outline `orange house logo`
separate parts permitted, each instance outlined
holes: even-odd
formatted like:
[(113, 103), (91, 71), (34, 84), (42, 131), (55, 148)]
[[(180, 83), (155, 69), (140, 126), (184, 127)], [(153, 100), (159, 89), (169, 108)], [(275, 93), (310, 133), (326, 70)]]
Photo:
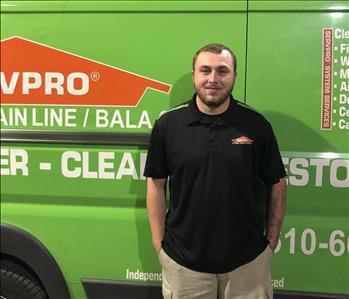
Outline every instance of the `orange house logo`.
[(8, 104), (67, 105), (137, 106), (148, 88), (169, 94), (171, 85), (148, 78), (111, 66), (48, 46), (19, 37), (12, 37), (1, 41), (1, 104)]

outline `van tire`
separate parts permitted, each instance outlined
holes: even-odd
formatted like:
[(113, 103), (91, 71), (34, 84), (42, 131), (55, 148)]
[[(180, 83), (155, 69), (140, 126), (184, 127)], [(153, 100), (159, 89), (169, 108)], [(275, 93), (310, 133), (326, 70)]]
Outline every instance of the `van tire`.
[(10, 299), (48, 299), (45, 291), (38, 282), (22, 274), (22, 275), (15, 272), (9, 270), (1, 269), (1, 298)]

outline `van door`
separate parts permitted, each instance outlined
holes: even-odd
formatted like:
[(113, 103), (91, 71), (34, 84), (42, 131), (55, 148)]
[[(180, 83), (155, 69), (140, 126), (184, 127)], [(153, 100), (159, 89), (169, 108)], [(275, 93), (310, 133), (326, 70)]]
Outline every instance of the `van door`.
[(247, 103), (263, 113), (273, 126), (282, 152), (284, 163), (288, 173), (288, 196), (287, 213), (273, 263), (273, 284), (276, 289), (281, 290), (341, 294), (349, 294), (348, 276), (349, 192), (349, 147), (348, 140), (349, 118), (349, 79), (348, 66), (349, 44), (348, 3), (340, 1), (249, 1), (248, 27), (247, 86)]
[(143, 173), (149, 134), (159, 113), (189, 100), (194, 91), (191, 76), (193, 55), (200, 47), (213, 42), (223, 43), (234, 49), (239, 60), (239, 78), (234, 96), (241, 99), (244, 95), (247, 1), (50, 1), (13, 1), (8, 6), (4, 0), (1, 13), (2, 89), (1, 125), (2, 129), (1, 221), (22, 229), (40, 241), (56, 260), (68, 284), (72, 298), (86, 298), (81, 279), (92, 291), (98, 289), (99, 298), (106, 298), (104, 291), (113, 285), (116, 295), (119, 287), (131, 281), (139, 282), (146, 287), (148, 282), (159, 283), (161, 278), (160, 267), (152, 246), (145, 204), (146, 185)]

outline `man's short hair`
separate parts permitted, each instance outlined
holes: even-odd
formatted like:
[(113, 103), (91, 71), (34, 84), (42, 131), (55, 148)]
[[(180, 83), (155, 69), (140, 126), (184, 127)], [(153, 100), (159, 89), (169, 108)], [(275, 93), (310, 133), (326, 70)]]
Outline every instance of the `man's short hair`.
[(227, 50), (231, 55), (233, 59), (233, 63), (235, 75), (237, 71), (237, 61), (236, 56), (232, 50), (228, 47), (222, 44), (216, 43), (212, 43), (207, 45), (206, 45), (198, 50), (195, 54), (193, 58), (192, 69), (193, 70), (195, 69), (195, 65), (198, 55), (202, 52), (208, 52), (217, 54), (221, 54), (223, 50)]

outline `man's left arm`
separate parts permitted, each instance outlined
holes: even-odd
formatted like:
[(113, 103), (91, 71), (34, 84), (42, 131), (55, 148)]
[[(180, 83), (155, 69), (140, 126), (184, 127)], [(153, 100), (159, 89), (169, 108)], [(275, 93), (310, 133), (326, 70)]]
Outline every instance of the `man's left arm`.
[(271, 192), (269, 208), (267, 228), (267, 237), (269, 244), (273, 251), (274, 251), (278, 243), (280, 233), (285, 213), (286, 207), (286, 177), (280, 178), (279, 182), (272, 185)]

